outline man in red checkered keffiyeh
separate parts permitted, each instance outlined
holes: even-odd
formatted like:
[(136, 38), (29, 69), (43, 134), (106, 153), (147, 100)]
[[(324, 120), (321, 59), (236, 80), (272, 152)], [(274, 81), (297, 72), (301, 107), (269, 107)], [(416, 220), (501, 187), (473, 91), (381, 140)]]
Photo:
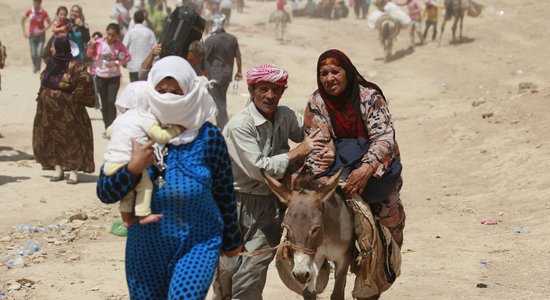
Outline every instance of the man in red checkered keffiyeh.
[(272, 64), (264, 64), (259, 66), (255, 67), (248, 71), (246, 75), (247, 79), (247, 83), (250, 87), (259, 82), (267, 82), (272, 83), (278, 86), (287, 86), (288, 75), (287, 71)]

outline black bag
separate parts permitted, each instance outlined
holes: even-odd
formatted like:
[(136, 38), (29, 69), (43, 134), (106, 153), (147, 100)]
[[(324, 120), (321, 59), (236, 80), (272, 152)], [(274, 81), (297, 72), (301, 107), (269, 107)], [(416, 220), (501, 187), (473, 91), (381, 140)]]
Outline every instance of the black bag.
[(194, 40), (201, 40), (206, 22), (196, 11), (188, 7), (177, 7), (166, 20), (160, 38), (160, 42), (162, 45), (162, 52), (160, 56), (161, 58), (166, 56), (177, 55), (185, 58), (187, 54), (189, 46)]

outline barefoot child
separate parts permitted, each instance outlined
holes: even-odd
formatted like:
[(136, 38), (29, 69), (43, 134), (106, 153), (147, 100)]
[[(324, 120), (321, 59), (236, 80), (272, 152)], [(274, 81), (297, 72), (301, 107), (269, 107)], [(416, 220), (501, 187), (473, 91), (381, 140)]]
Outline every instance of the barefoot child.
[(64, 6), (59, 6), (56, 13), (56, 18), (53, 22), (52, 30), (56, 37), (63, 36), (67, 35), (71, 29), (70, 20), (67, 18), (68, 12), (67, 8)]
[[(130, 160), (132, 150), (137, 144), (142, 145), (150, 139), (159, 144), (164, 144), (181, 133), (183, 129), (179, 126), (163, 126), (167, 129), (162, 128), (154, 115), (150, 112), (147, 98), (147, 81), (138, 81), (129, 84), (115, 104), (118, 110), (119, 114), (113, 123), (107, 130), (107, 134), (110, 138), (105, 155), (104, 174), (109, 177), (114, 174)], [(145, 224), (157, 222), (163, 217), (159, 214), (152, 214), (150, 206), (153, 188), (153, 184), (146, 171), (141, 174), (141, 179), (133, 191), (129, 193), (120, 200), (120, 206), (121, 216), (126, 227), (130, 226), (138, 219), (140, 224)]]

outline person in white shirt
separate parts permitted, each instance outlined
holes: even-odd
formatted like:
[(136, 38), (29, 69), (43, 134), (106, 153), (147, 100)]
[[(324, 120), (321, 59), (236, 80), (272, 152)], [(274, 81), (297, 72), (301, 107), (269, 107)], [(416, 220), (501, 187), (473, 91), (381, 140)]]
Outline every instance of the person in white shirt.
[(142, 63), (152, 50), (156, 43), (156, 38), (154, 32), (143, 24), (145, 20), (145, 14), (143, 10), (139, 10), (134, 13), (134, 19), (135, 24), (127, 33), (124, 38), (123, 43), (130, 53), (132, 58), (128, 63), (127, 68), (129, 72), (130, 81), (133, 82), (139, 80), (139, 73)]
[(111, 12), (110, 16), (111, 22), (119, 25), (121, 30), (121, 34), (124, 35), (127, 31), (131, 20), (130, 16), (129, 11), (132, 5), (131, 1), (125, 0), (118, 0)]

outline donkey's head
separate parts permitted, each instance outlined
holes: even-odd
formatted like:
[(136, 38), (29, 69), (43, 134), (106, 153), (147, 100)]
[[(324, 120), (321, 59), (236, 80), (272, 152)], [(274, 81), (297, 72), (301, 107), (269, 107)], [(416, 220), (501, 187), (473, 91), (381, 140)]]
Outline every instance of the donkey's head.
[(313, 263), (317, 248), (322, 244), (324, 236), (323, 216), (324, 206), (324, 202), (332, 196), (336, 188), (341, 171), (323, 183), (314, 180), (308, 175), (304, 173), (300, 173), (295, 181), (294, 188), (291, 188), (288, 180), (284, 180), (280, 182), (264, 172), (263, 174), (272, 191), (276, 194), (280, 201), (286, 204), (287, 208), (282, 226), (287, 230), (287, 239), (293, 249), (294, 261), (293, 275), (297, 280), (303, 284), (311, 283), (315, 287), (315, 282), (310, 282), (311, 280), (315, 281), (318, 271)]

